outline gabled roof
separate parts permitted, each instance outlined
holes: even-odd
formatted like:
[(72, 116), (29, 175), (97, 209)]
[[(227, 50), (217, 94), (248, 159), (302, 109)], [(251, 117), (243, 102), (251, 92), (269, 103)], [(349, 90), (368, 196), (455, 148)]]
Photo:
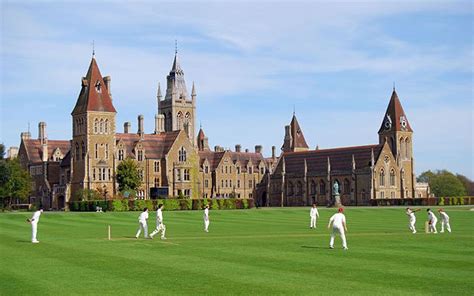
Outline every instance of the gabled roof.
[(205, 139), (205, 135), (203, 130), (201, 127), (198, 133), (197, 140), (200, 141), (198, 140), (203, 140)]
[(143, 135), (143, 139), (140, 138), (140, 135), (133, 133), (116, 133), (116, 143), (122, 142), (124, 144), (126, 151), (126, 157), (130, 156), (135, 158), (134, 149), (137, 143), (140, 142), (142, 146), (145, 151), (145, 158), (150, 159), (159, 159), (164, 158), (169, 151), (179, 135), (180, 131), (174, 131), (170, 132), (165, 132), (157, 134), (147, 134)]
[[(23, 141), (28, 157), (28, 161), (31, 163), (35, 163), (42, 162), (42, 146), (40, 140), (36, 139), (27, 139)], [(67, 155), (70, 149), (70, 141), (66, 140), (48, 140), (48, 159), (50, 159), (56, 149), (59, 149), (63, 155)]]
[[(370, 167), (371, 158), (373, 149), (375, 161), (377, 159), (384, 145), (368, 145), (364, 146), (342, 147), (341, 148), (325, 149), (295, 152), (285, 152), (281, 155), (280, 160), (284, 159), (286, 173), (302, 174), (304, 170), (304, 162), (306, 158), (308, 174), (312, 173), (317, 174), (326, 173), (328, 169), (328, 157), (329, 159), (331, 172), (338, 171), (345, 171), (347, 172), (352, 170), (352, 156), (354, 156), (355, 164), (355, 168), (358, 169)], [(279, 161), (275, 171), (282, 172), (282, 161)]]
[(71, 114), (78, 114), (83, 113), (87, 111), (91, 111), (112, 112), (117, 113), (112, 103), (112, 101), (97, 64), (95, 58), (93, 57), (90, 64), (87, 74), (82, 83), (82, 88), (75, 106)]
[(200, 166), (204, 163), (205, 159), (207, 159), (211, 167), (211, 171), (216, 169), (219, 165), (224, 157), (224, 156), (228, 156), (234, 164), (238, 161), (242, 167), (242, 171), (246, 171), (246, 167), (250, 161), (254, 166), (259, 164), (261, 161), (265, 161), (261, 153), (243, 152), (223, 151), (219, 152), (209, 151), (200, 151), (198, 152), (200, 159)]
[(394, 89), (392, 93), (390, 101), (385, 113), (381, 126), (378, 132), (379, 134), (384, 132), (391, 131), (406, 131), (413, 132), (404, 111), (395, 89)]
[(290, 124), (292, 137), (292, 147), (293, 149), (302, 148), (308, 149), (309, 148), (307, 144), (302, 131), (295, 115), (294, 113), (293, 116), (292, 120)]

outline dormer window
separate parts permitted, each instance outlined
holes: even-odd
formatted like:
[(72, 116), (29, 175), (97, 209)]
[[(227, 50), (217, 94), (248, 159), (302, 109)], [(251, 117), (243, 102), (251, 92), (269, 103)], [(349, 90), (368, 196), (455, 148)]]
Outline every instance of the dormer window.
[(186, 151), (183, 146), (182, 148), (181, 146), (181, 148), (178, 153), (178, 158), (179, 162), (185, 162), (187, 158), (186, 155)]
[(101, 85), (100, 81), (97, 81), (95, 85), (95, 88), (98, 93), (101, 93)]

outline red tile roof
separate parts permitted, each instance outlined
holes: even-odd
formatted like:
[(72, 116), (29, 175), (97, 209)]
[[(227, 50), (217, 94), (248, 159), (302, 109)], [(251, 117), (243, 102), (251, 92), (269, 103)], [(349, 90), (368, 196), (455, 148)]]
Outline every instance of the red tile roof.
[(157, 134), (145, 134), (142, 141), (140, 138), (140, 135), (133, 133), (116, 133), (116, 140), (117, 144), (121, 141), (124, 143), (126, 151), (126, 156), (135, 157), (134, 150), (135, 147), (138, 142), (141, 142), (145, 151), (145, 158), (152, 159), (159, 159), (164, 158), (169, 151), (179, 135), (180, 131), (174, 131), (170, 132), (166, 132)]
[(87, 111), (93, 111), (112, 112), (117, 113), (112, 103), (112, 100), (109, 94), (95, 59), (93, 56), (87, 74), (83, 83), (82, 88), (75, 106), (71, 114), (78, 114), (83, 113)]
[(302, 131), (297, 120), (295, 115), (294, 114), (292, 120), (290, 124), (291, 129), (292, 141), (292, 147), (293, 149), (298, 148), (309, 148), (307, 144)]
[[(28, 139), (23, 141), (28, 155), (29, 163), (35, 163), (42, 162), (42, 146), (39, 139)], [(70, 141), (64, 140), (48, 140), (48, 159), (50, 159), (54, 151), (58, 148), (65, 157), (70, 149)]]
[(242, 171), (245, 171), (248, 163), (251, 161), (254, 166), (259, 164), (260, 161), (265, 161), (261, 153), (241, 152), (225, 151), (221, 152), (207, 151), (200, 151), (198, 152), (200, 159), (200, 165), (202, 166), (206, 158), (208, 160), (211, 170), (211, 171), (216, 169), (224, 156), (224, 155), (228, 155), (231, 159), (234, 164), (239, 161), (242, 167)]
[[(342, 147), (341, 148), (325, 149), (295, 152), (285, 152), (280, 158), (280, 160), (284, 159), (286, 173), (304, 174), (304, 161), (306, 158), (308, 174), (312, 173), (319, 174), (326, 173), (328, 169), (328, 156), (330, 161), (330, 168), (332, 172), (339, 171), (350, 172), (352, 169), (352, 156), (354, 155), (355, 164), (357, 169), (370, 167), (372, 149), (374, 152), (374, 157), (376, 160), (383, 146), (384, 145), (368, 145), (364, 146)], [(276, 171), (281, 172), (283, 161), (279, 161)]]
[[(391, 98), (383, 119), (379, 132), (380, 133), (388, 131), (402, 131), (402, 130), (406, 131), (413, 132), (404, 111), (400, 101), (397, 94), (395, 90), (393, 90)], [(404, 128), (402, 121), (402, 118), (404, 118), (406, 123)], [(391, 124), (387, 123), (390, 122)]]

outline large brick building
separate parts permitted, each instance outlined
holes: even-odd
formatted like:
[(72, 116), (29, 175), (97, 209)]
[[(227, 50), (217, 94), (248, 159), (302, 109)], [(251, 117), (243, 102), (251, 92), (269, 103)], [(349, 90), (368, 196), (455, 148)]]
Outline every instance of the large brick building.
[(181, 68), (176, 54), (167, 81), (166, 96), (162, 96), (159, 83), (157, 94), (158, 109), (155, 118), (155, 129), (153, 133), (146, 133), (144, 129), (144, 119), (142, 115), (138, 115), (137, 132), (131, 132), (131, 122), (125, 122), (122, 133), (117, 132), (116, 111), (112, 100), (110, 76), (102, 77), (94, 54), (86, 75), (81, 80), (81, 89), (72, 113), (72, 140), (48, 140), (46, 133), (46, 123), (40, 122), (38, 139), (31, 139), (30, 133), (22, 133), (19, 154), (22, 165), (30, 171), (34, 181), (31, 202), (40, 203), (46, 208), (60, 209), (65, 207), (67, 201), (86, 190), (93, 190), (105, 197), (111, 198), (118, 194), (118, 185), (116, 181), (116, 170), (121, 161), (127, 158), (135, 159), (138, 163), (142, 184), (137, 193), (138, 197), (145, 199), (169, 196), (186, 196), (191, 198), (210, 197), (230, 197), (249, 198), (253, 197), (256, 186), (265, 172), (265, 162), (261, 153), (261, 145), (255, 153), (225, 151), (218, 146), (215, 151), (210, 151), (202, 129), (196, 138), (195, 131), (196, 92), (194, 83), (189, 97), (184, 78), (184, 72)]
[(408, 121), (397, 94), (394, 89), (380, 128), (378, 132), (380, 143), (371, 145), (310, 150), (295, 115), (294, 114), (290, 124), (285, 127), (285, 136), (281, 154), (273, 170), (264, 178), (257, 191), (257, 197), (260, 204), (272, 206), (300, 206), (309, 205), (314, 202), (325, 205), (334, 203), (334, 184), (336, 183), (343, 204), (350, 205), (368, 205), (372, 199), (401, 198), (415, 198), (415, 177), (413, 165), (414, 161), (413, 155), (412, 140), (413, 131)]

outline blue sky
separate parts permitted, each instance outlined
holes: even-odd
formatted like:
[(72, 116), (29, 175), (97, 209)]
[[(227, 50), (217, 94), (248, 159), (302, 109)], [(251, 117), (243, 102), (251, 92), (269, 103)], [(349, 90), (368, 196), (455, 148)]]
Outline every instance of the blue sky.
[(263, 145), (265, 154), (269, 155), (273, 144), (279, 149), (283, 143), (284, 126), (290, 122), (294, 107), (308, 144), (313, 147), (327, 148), (378, 143), (377, 133), (395, 81), (397, 91), (414, 132), (415, 169), (417, 174), (429, 169), (447, 169), (474, 178), (473, 157), (473, 5), (471, 1), (411, 1), (279, 2), (148, 2), (114, 1), (105, 2), (5, 1), (1, 0), (1, 112), (0, 141), (7, 146), (19, 146), (21, 132), (27, 130), (30, 122), (33, 137), (37, 137), (37, 123), (46, 120), (48, 137), (52, 139), (71, 139), (71, 113), (80, 90), (80, 80), (86, 73), (91, 57), (91, 42), (95, 40), (96, 56), (102, 75), (111, 75), (113, 100), (117, 111), (117, 130), (122, 131), (123, 122), (132, 121), (132, 130), (136, 130), (137, 114), (144, 114), (146, 131), (153, 132), (153, 119), (157, 110), (156, 93), (158, 81), (164, 86), (174, 54), (174, 40), (178, 40), (179, 56), (189, 90), (194, 80), (197, 92), (197, 124), (202, 124), (211, 146), (220, 145), (232, 149), (236, 143), (250, 149), (259, 144)]

